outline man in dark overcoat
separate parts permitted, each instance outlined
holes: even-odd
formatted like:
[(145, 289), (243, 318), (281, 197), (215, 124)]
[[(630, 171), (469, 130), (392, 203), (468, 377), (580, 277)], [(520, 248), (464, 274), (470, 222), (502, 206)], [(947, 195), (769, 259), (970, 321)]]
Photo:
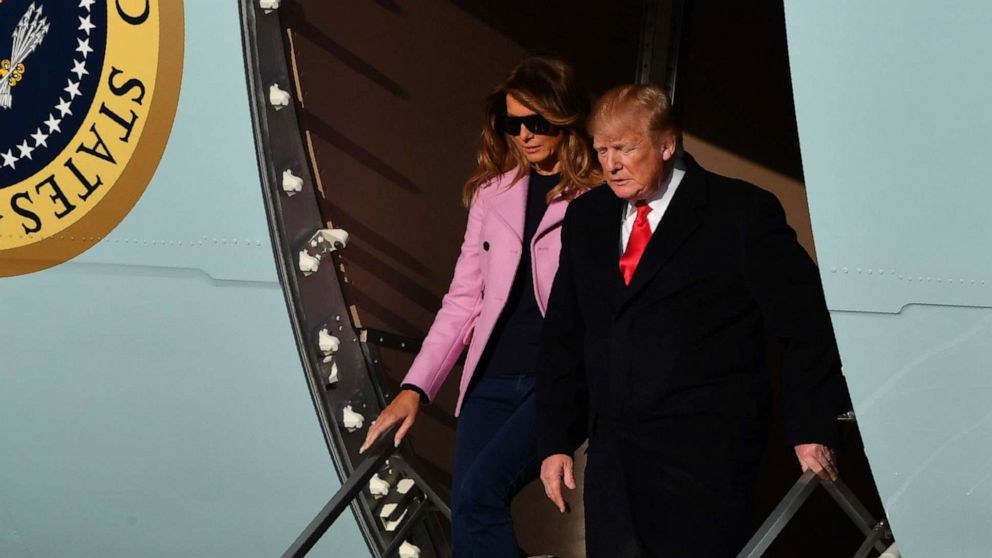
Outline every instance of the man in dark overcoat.
[(766, 359), (766, 335), (778, 339), (782, 348), (782, 392), (786, 435), (802, 466), (830, 479), (837, 475), (833, 448), (840, 440), (836, 417), (847, 409), (849, 401), (817, 267), (797, 241), (776, 196), (751, 184), (710, 173), (680, 150), (680, 134), (673, 121), (665, 91), (653, 85), (627, 85), (608, 91), (597, 103), (588, 125), (607, 183), (573, 200), (564, 219), (560, 265), (547, 309), (537, 394), (543, 482), (549, 498), (564, 512), (561, 483), (573, 489), (572, 453), (583, 439), (589, 439), (584, 498), (588, 557), (733, 558), (750, 537), (753, 493), (770, 421), (771, 391)]

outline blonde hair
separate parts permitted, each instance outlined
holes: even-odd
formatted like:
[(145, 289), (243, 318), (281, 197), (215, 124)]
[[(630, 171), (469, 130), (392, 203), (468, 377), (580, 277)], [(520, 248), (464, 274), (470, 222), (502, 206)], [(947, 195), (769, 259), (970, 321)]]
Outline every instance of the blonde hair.
[(656, 139), (662, 134), (672, 131), (681, 144), (681, 133), (675, 121), (670, 99), (665, 89), (653, 84), (627, 84), (610, 89), (597, 100), (592, 110), (588, 125), (589, 134), (596, 135), (609, 125), (605, 123), (626, 117), (643, 116), (649, 133)]
[(570, 66), (560, 59), (543, 56), (528, 56), (520, 62), (486, 99), (484, 123), (476, 159), (476, 168), (463, 186), (463, 203), (468, 207), (480, 186), (498, 176), (517, 168), (515, 182), (520, 180), (529, 172), (530, 164), (519, 150), (512, 145), (508, 135), (503, 132), (500, 123), (506, 112), (506, 95), (510, 94), (523, 105), (544, 117), (564, 135), (559, 145), (557, 154), (561, 170), (561, 180), (547, 195), (547, 202), (560, 195), (566, 199), (572, 199), (582, 191), (602, 183), (602, 177), (598, 162), (592, 151), (591, 141), (584, 128), (589, 109), (589, 98)]

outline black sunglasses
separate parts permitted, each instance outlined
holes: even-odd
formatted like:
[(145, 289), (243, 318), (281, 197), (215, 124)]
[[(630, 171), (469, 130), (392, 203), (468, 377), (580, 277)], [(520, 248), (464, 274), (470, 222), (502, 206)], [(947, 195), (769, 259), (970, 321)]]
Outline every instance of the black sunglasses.
[(522, 123), (530, 132), (540, 135), (555, 135), (554, 125), (538, 114), (517, 117), (517, 116), (504, 115), (501, 123), (503, 132), (512, 136), (516, 136), (520, 134), (520, 127)]

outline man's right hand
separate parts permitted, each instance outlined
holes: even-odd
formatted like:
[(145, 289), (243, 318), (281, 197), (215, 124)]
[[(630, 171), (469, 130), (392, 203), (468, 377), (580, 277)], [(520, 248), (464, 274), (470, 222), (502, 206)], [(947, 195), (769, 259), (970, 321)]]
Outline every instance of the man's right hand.
[(544, 486), (547, 497), (557, 506), (561, 513), (565, 513), (567, 509), (562, 493), (562, 478), (566, 487), (574, 490), (576, 486), (573, 470), (573, 459), (570, 455), (562, 454), (556, 454), (548, 457), (542, 462), (540, 477)]
[(384, 409), (369, 429), (365, 440), (359, 452), (363, 453), (374, 443), (383, 432), (387, 431), (395, 424), (402, 422), (394, 437), (394, 444), (398, 447), (403, 438), (413, 425), (420, 406), (420, 394), (412, 390), (406, 389), (399, 392), (392, 402)]

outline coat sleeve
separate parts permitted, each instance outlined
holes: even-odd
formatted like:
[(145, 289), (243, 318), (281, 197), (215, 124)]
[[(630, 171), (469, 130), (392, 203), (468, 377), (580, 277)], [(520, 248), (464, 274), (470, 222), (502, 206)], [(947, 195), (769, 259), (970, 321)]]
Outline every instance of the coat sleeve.
[(466, 346), (466, 339), (480, 312), (484, 283), (481, 268), (480, 239), (487, 210), (484, 192), (480, 189), (475, 196), (470, 207), (465, 233), (451, 283), (419, 352), (402, 383), (417, 387), (432, 401), (435, 397)]
[(557, 454), (571, 455), (587, 436), (588, 397), (582, 348), (585, 331), (575, 289), (572, 257), (573, 243), (569, 234), (573, 212), (570, 206), (564, 219), (561, 234), (562, 243), (558, 270), (553, 284), (543, 327), (536, 394), (540, 459)]
[(841, 372), (841, 363), (817, 267), (796, 239), (795, 231), (787, 224), (783, 207), (773, 194), (760, 189), (744, 218), (744, 244), (743, 265), (745, 281), (763, 316), (767, 332), (776, 338), (782, 348), (782, 389), (786, 439), (792, 445), (804, 443), (818, 443), (836, 447), (840, 440), (840, 426), (836, 418), (850, 407), (846, 385)]

